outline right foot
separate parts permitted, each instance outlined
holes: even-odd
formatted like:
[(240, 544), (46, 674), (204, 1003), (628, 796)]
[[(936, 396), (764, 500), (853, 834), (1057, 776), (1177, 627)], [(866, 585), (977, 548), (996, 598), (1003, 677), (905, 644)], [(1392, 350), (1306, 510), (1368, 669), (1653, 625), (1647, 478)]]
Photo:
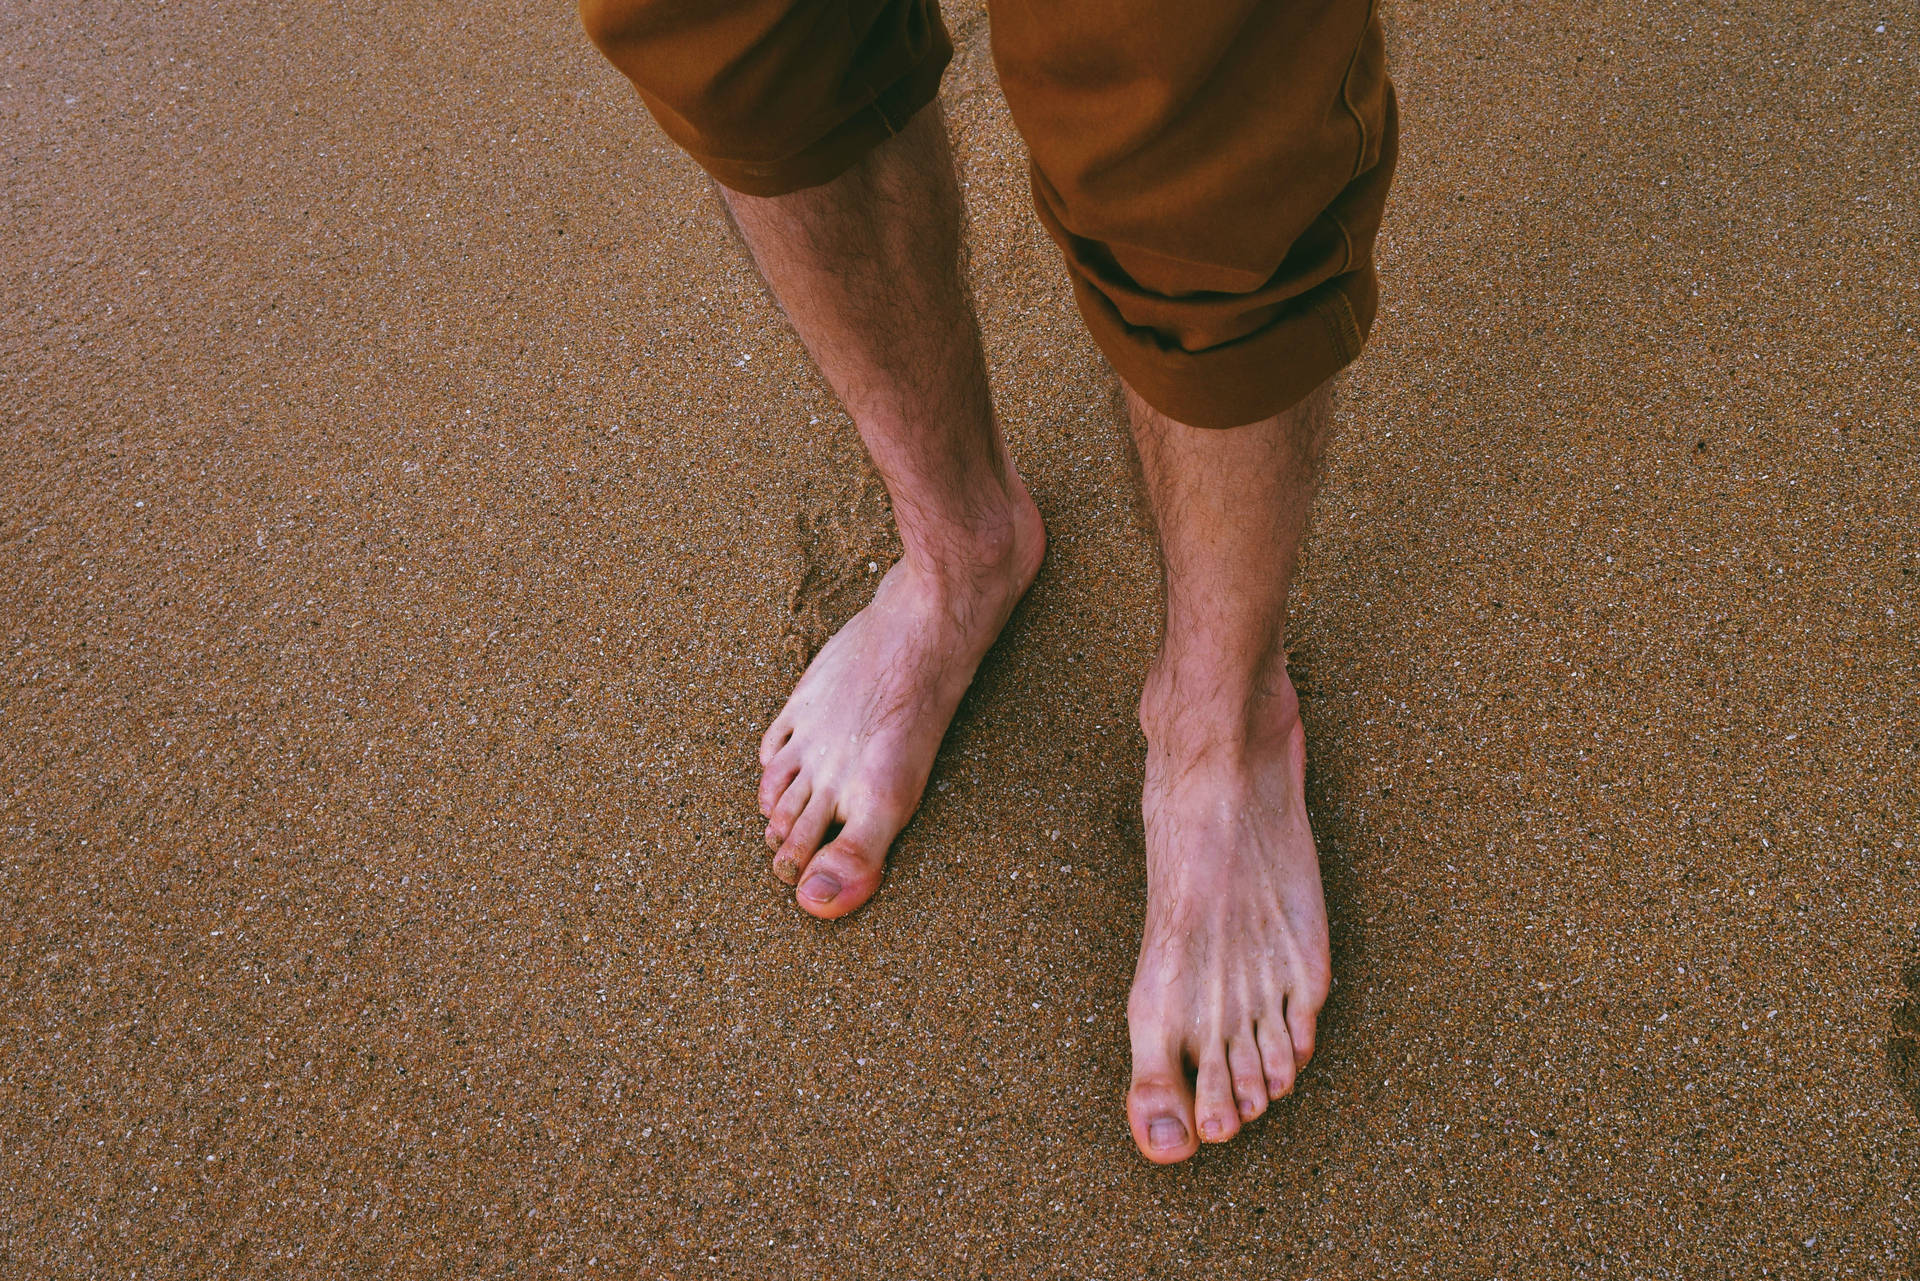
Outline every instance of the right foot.
[(1039, 511), (1015, 475), (1005, 513), (966, 533), (938, 540), (939, 554), (908, 554), (882, 578), (872, 602), (836, 633), (818, 653), (761, 742), (759, 799), (776, 875), (797, 887), (796, 902), (819, 919), (835, 919), (861, 906), (878, 888), (888, 848), (918, 805), (943, 736), (975, 671), (1038, 571), (1046, 539)]
[(1142, 703), (1149, 748), (1143, 801), (1148, 875), (1147, 909), (1140, 956), (1128, 1008), (1134, 1072), (1126, 1107), (1142, 1155), (1161, 1165), (1184, 1160), (1203, 1142), (1223, 1142), (1290, 1090), (1313, 1049), (1317, 1016), (1329, 993), (1328, 922), (1304, 792), (1305, 743), (1295, 691), (1283, 671), (1275, 682), (1209, 708), (1206, 697), (1168, 698), (1171, 689), (1220, 691), (1234, 686), (1227, 679), (1162, 680)]

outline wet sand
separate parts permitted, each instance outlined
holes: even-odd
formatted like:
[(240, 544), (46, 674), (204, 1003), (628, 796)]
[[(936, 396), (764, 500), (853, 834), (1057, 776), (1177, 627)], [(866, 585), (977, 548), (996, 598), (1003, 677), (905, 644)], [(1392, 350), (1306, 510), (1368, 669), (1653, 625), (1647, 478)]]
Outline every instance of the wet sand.
[(1219, 1277), (1913, 1277), (1920, 1265), (1920, 972), (1920, 659), (1918, 31), (1899, 6), (1480, 6), (1407, 0), (1391, 14), (1406, 150), (1381, 249), (1386, 294), (1373, 348), (1350, 375), (1294, 625), (1339, 979), (1299, 1095), (1183, 1169), (1150, 1169), (1126, 1135), (1124, 1003), (1142, 907), (1135, 692), (1157, 628), (1151, 545), (1136, 516), (1112, 389), (1026, 202), (1020, 146), (993, 83), (977, 6), (952, 6), (961, 53), (944, 90), (967, 179), (978, 303), (1009, 438), (1054, 531), (1050, 560), (969, 698), (876, 902), (833, 928), (798, 914), (759, 845), (754, 745), (811, 646), (857, 606), (894, 543), (850, 430), (723, 226), (699, 172), (666, 143), (560, 4), (459, 6), (415, 22), (387, 6), (60, 1), (0, 12), (6, 232), (0, 239), (0, 895), (0, 1271), (19, 1276)]

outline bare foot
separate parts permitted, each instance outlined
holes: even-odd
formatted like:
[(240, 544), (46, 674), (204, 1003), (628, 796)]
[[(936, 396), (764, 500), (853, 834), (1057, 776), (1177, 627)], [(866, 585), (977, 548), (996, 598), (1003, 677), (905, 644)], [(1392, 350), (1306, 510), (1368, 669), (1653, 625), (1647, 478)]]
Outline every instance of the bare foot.
[(942, 550), (933, 555), (907, 555), (884, 576), (871, 603), (832, 637), (816, 656), (762, 741), (759, 799), (778, 877), (799, 887), (795, 897), (801, 909), (827, 920), (859, 908), (878, 887), (888, 849), (919, 803), (942, 738), (978, 666), (1036, 574), (1044, 552), (1045, 534), (1040, 514), (1016, 476), (1009, 511), (973, 530), (937, 540)]
[(1271, 693), (1254, 693), (1218, 716), (1208, 714), (1216, 699), (1172, 696), (1173, 682), (1157, 672), (1141, 714), (1149, 745), (1143, 804), (1147, 850), (1148, 900), (1141, 950), (1128, 1008), (1134, 1073), (1126, 1105), (1134, 1140), (1150, 1162), (1173, 1163), (1191, 1157), (1200, 1141), (1223, 1143), (1290, 1089), (1312, 1051), (1316, 1018), (1330, 990), (1329, 938), (1317, 859), (1304, 797), (1305, 744), (1295, 692), (1283, 672)]

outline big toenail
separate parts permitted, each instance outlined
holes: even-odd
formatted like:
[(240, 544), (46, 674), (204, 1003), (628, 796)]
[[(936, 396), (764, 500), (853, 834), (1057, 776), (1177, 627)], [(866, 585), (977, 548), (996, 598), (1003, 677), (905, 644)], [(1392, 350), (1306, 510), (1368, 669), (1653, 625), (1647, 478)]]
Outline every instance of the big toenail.
[(1152, 1147), (1162, 1150), (1177, 1148), (1185, 1142), (1186, 1130), (1179, 1120), (1171, 1117), (1162, 1117), (1151, 1121), (1149, 1128), (1149, 1140)]
[(839, 894), (842, 888), (837, 879), (826, 873), (819, 873), (807, 879), (798, 892), (813, 903), (824, 905), (833, 901)]

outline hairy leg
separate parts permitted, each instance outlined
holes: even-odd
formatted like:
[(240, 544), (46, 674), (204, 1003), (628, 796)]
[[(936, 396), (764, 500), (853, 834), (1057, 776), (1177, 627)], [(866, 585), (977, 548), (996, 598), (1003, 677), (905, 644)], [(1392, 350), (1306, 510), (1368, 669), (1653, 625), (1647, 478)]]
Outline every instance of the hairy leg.
[(1316, 853), (1304, 803), (1305, 740), (1285, 655), (1286, 599), (1306, 525), (1330, 417), (1330, 392), (1325, 385), (1295, 408), (1264, 422), (1218, 431), (1199, 430), (1167, 419), (1128, 392), (1144, 485), (1159, 533), (1166, 593), (1165, 641), (1142, 696), (1140, 719), (1149, 744), (1144, 800), (1149, 902), (1128, 1013), (1134, 1064), (1127, 1113), (1139, 1149), (1156, 1163), (1184, 1160), (1201, 1141), (1224, 1141), (1288, 1090), (1313, 1049), (1315, 1020), (1330, 988), (1329, 942)]
[(961, 273), (961, 212), (955, 175), (938, 105), (920, 111), (905, 129), (829, 184), (769, 199), (725, 191), (730, 211), (766, 281), (852, 417), (892, 500), (905, 554), (880, 582), (873, 602), (823, 646), (762, 741), (760, 798), (777, 875), (796, 885), (799, 906), (827, 919), (853, 911), (877, 889), (888, 848), (919, 802), (941, 739), (981, 660), (1036, 573), (1044, 550), (1043, 522), (1010, 460), (991, 408), (979, 335)]

